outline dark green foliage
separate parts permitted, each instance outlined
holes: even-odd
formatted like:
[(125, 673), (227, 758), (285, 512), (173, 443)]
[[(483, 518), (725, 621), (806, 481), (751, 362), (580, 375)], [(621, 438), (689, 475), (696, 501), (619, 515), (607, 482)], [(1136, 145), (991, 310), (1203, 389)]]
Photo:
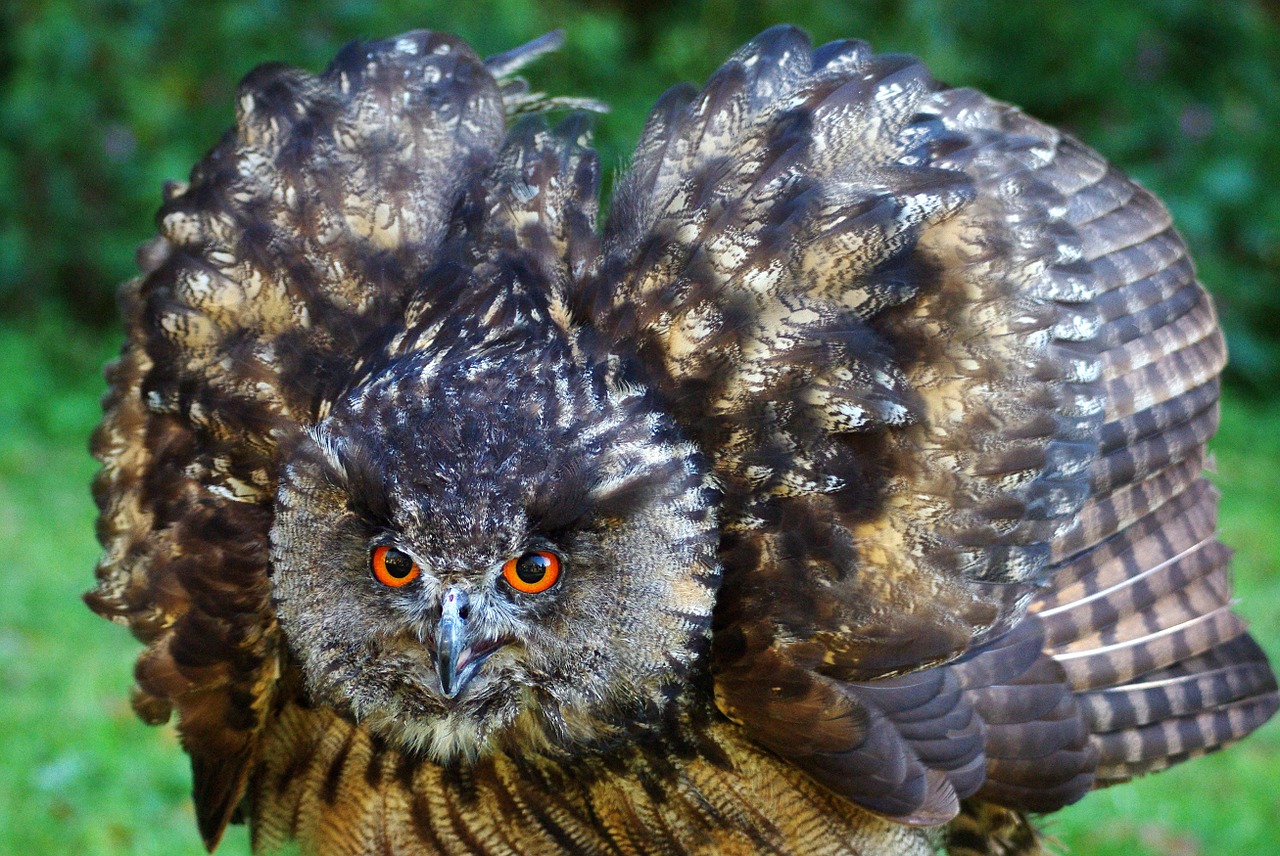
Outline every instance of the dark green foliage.
[(675, 81), (704, 79), (730, 51), (764, 27), (787, 20), (802, 25), (818, 42), (848, 36), (868, 39), (880, 50), (920, 54), (942, 80), (978, 87), (1076, 133), (1154, 189), (1168, 203), (1222, 309), (1233, 349), (1232, 379), (1262, 391), (1280, 383), (1280, 192), (1280, 18), (1263, 0), (1218, 4), (1194, 0), (1150, 0), (1126, 5), (1100, 0), (1048, 5), (1002, 0), (790, 3), (779, 0), (675, 2), (556, 0), (499, 0), (495, 2), (326, 0), (303, 3), (212, 0), (198, 4), (108, 0), (33, 0), (5, 5), (0, 30), (0, 302), (25, 311), (55, 301), (100, 328), (112, 323), (111, 295), (116, 283), (132, 273), (132, 248), (148, 235), (162, 180), (181, 177), (231, 120), (234, 85), (255, 64), (272, 58), (318, 70), (344, 41), (419, 27), (456, 31), (484, 53), (498, 52), (559, 26), (568, 31), (567, 49), (531, 71), (539, 89), (604, 98), (615, 110), (598, 122), (598, 141), (606, 166), (622, 164), (656, 95)]

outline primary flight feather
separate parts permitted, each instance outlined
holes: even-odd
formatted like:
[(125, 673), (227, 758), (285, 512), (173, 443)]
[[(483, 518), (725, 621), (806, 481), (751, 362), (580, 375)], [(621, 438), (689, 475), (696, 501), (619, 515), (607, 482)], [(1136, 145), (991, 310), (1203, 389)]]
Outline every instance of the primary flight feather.
[(678, 86), (661, 97), (598, 229), (599, 165), (580, 114), (553, 127), (534, 113), (592, 102), (542, 97), (511, 73), (553, 45), (552, 38), (483, 62), (455, 37), (421, 31), (344, 49), (322, 75), (263, 65), (241, 83), (235, 125), (183, 183), (167, 186), (158, 236), (138, 254), (142, 275), (121, 289), (128, 334), (94, 442), (103, 555), (89, 605), (142, 640), (133, 705), (147, 722), (176, 721), (193, 769), (197, 821), (210, 849), (231, 819), (248, 820), (257, 851), (296, 839), (314, 853), (765, 852), (888, 854), (1037, 852), (1027, 813), (1051, 811), (1103, 786), (1224, 746), (1260, 726), (1279, 704), (1272, 669), (1231, 608), (1228, 550), (1215, 539), (1217, 495), (1202, 474), (1225, 352), (1212, 306), (1162, 205), (1080, 143), (978, 92), (939, 85), (917, 60), (848, 40), (813, 49), (801, 31), (780, 26), (738, 50), (701, 90)]

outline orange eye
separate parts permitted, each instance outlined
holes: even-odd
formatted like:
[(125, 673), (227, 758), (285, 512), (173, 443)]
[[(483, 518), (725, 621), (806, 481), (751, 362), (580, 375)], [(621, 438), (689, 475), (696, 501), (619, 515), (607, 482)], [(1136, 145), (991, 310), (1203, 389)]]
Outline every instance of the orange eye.
[(390, 587), (401, 587), (411, 582), (419, 576), (420, 570), (417, 564), (404, 552), (388, 546), (379, 546), (374, 549), (371, 555), (371, 564), (373, 573), (378, 582)]
[(508, 560), (503, 567), (503, 577), (511, 587), (523, 593), (537, 594), (547, 590), (558, 580), (560, 572), (560, 562), (557, 556), (549, 551), (527, 552), (520, 556)]

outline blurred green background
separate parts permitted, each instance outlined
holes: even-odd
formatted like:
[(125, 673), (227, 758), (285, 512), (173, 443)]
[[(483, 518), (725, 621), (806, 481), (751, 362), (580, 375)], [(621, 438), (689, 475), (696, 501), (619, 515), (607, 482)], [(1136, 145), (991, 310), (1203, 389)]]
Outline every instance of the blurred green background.
[[(789, 21), (807, 28), (816, 42), (857, 35), (884, 51), (915, 52), (949, 84), (976, 86), (1075, 133), (1157, 192), (1168, 204), (1219, 304), (1233, 354), (1222, 429), (1216, 442), (1224, 538), (1237, 549), (1237, 593), (1263, 647), (1280, 659), (1280, 432), (1280, 200), (1280, 7), (1274, 2), (1163, 0), (1037, 4), (1023, 0), (759, 2), (530, 2), (359, 0), (172, 3), (11, 0), (0, 6), (0, 736), (0, 853), (198, 853), (185, 760), (170, 729), (147, 729), (132, 716), (126, 700), (136, 643), (80, 605), (96, 555), (87, 485), (95, 469), (84, 448), (99, 414), (100, 366), (120, 345), (112, 297), (116, 283), (132, 275), (134, 246), (149, 237), (163, 179), (181, 178), (231, 121), (234, 84), (255, 64), (273, 58), (319, 71), (343, 42), (421, 27), (457, 32), (484, 53), (499, 52), (559, 26), (568, 31), (566, 48), (528, 73), (541, 90), (604, 98), (614, 109), (597, 123), (597, 141), (607, 167), (622, 168), (649, 105), (675, 81), (703, 81), (732, 49), (768, 25)], [(1047, 831), (1074, 852), (1088, 854), (1280, 853), (1280, 721), (1233, 750), (1087, 799), (1048, 821)], [(247, 853), (247, 836), (236, 829), (221, 852)]]

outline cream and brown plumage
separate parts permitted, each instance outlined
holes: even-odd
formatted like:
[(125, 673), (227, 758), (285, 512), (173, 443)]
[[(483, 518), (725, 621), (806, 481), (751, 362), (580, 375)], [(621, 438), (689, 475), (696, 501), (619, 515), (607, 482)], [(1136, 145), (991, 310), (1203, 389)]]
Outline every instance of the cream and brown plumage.
[(138, 254), (143, 275), (121, 289), (128, 334), (95, 441), (103, 557), (89, 605), (142, 639), (133, 705), (147, 722), (176, 721), (192, 763), (198, 825), (211, 849), (230, 820), (247, 820), (260, 851), (297, 839), (315, 853), (758, 852), (832, 853), (1033, 852), (1036, 835), (1024, 816), (1238, 740), (1277, 710), (1276, 679), (1231, 609), (1226, 549), (1215, 538), (1216, 495), (1202, 474), (1225, 352), (1212, 307), (1161, 204), (1080, 143), (978, 92), (938, 85), (914, 57), (877, 55), (855, 40), (813, 49), (799, 30), (776, 27), (742, 48), (700, 90), (677, 86), (660, 99), (597, 230), (598, 164), (580, 114), (552, 127), (533, 112), (576, 104), (533, 94), (512, 72), (555, 42), (549, 38), (483, 62), (459, 39), (423, 31), (344, 49), (319, 78), (281, 65), (258, 68), (240, 86), (236, 124), (183, 183), (167, 186), (156, 238)]

